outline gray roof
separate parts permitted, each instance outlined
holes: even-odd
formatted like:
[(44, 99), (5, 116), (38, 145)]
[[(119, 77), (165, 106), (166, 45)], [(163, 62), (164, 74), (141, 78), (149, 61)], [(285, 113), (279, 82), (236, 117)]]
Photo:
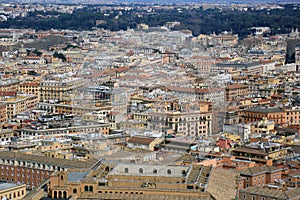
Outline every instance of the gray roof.
[(276, 107), (265, 107), (257, 106), (259, 107), (254, 107), (246, 109), (246, 111), (251, 112), (266, 113), (271, 113), (282, 112), (282, 110), (280, 108)]
[(216, 66), (224, 68), (228, 67), (241, 68), (246, 68), (254, 66), (256, 66), (260, 65), (259, 63), (255, 62), (248, 63), (242, 62), (231, 62), (227, 63), (217, 63)]
[(85, 178), (85, 176), (90, 172), (69, 172), (68, 175), (68, 182), (77, 182)]
[(73, 168), (89, 168), (93, 166), (97, 161), (98, 160), (92, 159), (91, 159), (87, 161), (78, 161), (66, 159), (48, 157), (40, 155), (27, 154), (22, 152), (2, 151), (0, 151), (0, 159), (9, 159), (23, 162), (26, 161), (41, 164), (50, 165), (54, 165), (62, 167)]
[(10, 183), (0, 183), (0, 191), (5, 190), (16, 187), (16, 186), (20, 186), (19, 185)]

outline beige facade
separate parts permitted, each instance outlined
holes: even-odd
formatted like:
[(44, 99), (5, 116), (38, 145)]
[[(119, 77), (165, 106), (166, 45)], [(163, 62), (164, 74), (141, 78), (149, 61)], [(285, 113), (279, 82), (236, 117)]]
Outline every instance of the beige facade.
[(219, 197), (223, 196), (222, 200), (230, 200), (234, 198), (236, 194), (236, 185), (235, 180), (239, 174), (227, 170), (215, 169), (209, 166), (196, 165), (194, 166), (183, 166), (165, 165), (119, 164), (116, 166), (111, 166), (106, 163), (91, 171), (83, 170), (70, 170), (66, 172), (59, 172), (55, 173), (51, 176), (48, 196), (54, 198), (61, 198), (88, 199), (150, 199), (154, 200), (163, 199), (178, 199), (182, 200), (187, 199), (194, 200), (198, 199), (209, 200), (212, 196), (216, 199), (220, 199)]
[(243, 98), (249, 95), (249, 90), (247, 85), (239, 84), (234, 84), (230, 85), (225, 88), (226, 94), (226, 101), (229, 102), (235, 102), (239, 100), (241, 98)]
[(16, 92), (18, 89), (19, 81), (17, 80), (8, 80), (6, 81), (1, 81), (0, 86), (0, 91), (12, 91)]
[(40, 98), (40, 86), (39, 82), (27, 82), (19, 84), (19, 89), (17, 90), (21, 93), (30, 94), (34, 95), (38, 97), (38, 102)]
[(7, 113), (6, 104), (4, 103), (0, 103), (0, 126), (4, 124), (6, 121), (7, 123)]
[(272, 121), (270, 121), (265, 118), (262, 118), (264, 119), (260, 121), (252, 124), (251, 127), (251, 133), (254, 134), (267, 134), (265, 135), (275, 134), (275, 123)]
[(10, 119), (14, 117), (17, 114), (34, 109), (36, 108), (38, 101), (37, 96), (33, 95), (27, 95), (21, 94), (23, 95), (18, 95), (4, 99), (0, 100), (0, 103), (4, 103), (6, 104), (7, 114), (8, 119)]
[(1, 143), (10, 142), (11, 140), (14, 136), (14, 131), (11, 129), (4, 129), (0, 130), (0, 145)]
[(201, 136), (205, 137), (210, 135), (212, 131), (211, 130), (212, 126), (211, 123), (212, 117), (212, 113), (210, 112), (188, 112), (190, 113), (184, 112), (185, 113), (179, 112), (172, 112), (168, 113), (149, 113), (148, 120), (149, 127), (155, 129), (159, 129), (168, 128), (174, 130), (175, 133), (181, 135), (191, 136), (195, 136), (196, 137)]
[(61, 101), (70, 99), (70, 94), (67, 93), (74, 91), (75, 89), (80, 87), (86, 84), (86, 80), (78, 78), (74, 78), (70, 79), (66, 78), (56, 78), (58, 79), (51, 80), (47, 80), (41, 81), (41, 90), (40, 99), (41, 101), (54, 100)]
[(25, 197), (26, 193), (26, 185), (24, 184), (18, 184), (4, 183), (0, 183), (0, 199), (8, 199), (21, 200)]

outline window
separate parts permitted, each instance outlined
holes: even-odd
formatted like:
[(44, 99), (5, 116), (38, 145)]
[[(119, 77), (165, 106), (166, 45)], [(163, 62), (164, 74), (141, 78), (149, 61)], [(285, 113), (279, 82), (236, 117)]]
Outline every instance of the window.
[(168, 175), (172, 175), (170, 174), (172, 173), (170, 169), (168, 169), (167, 172)]
[(154, 169), (153, 172), (155, 174), (157, 174), (157, 169)]
[(139, 168), (139, 173), (143, 173), (143, 169), (141, 168)]
[(125, 173), (129, 173), (129, 172), (128, 168), (125, 168), (124, 171)]
[(252, 200), (256, 200), (256, 196), (252, 196)]

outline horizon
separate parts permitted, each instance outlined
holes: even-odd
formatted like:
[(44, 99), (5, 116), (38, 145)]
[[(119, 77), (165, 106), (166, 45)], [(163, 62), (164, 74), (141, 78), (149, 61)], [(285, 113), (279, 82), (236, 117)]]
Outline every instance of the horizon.
[(38, 3), (41, 4), (124, 4), (122, 3), (129, 4), (160, 4), (164, 5), (177, 4), (254, 4), (258, 4), (256, 5), (263, 4), (299, 4), (300, 0), (171, 0), (167, 2), (163, 0), (113, 0), (109, 1), (105, 0), (54, 0), (0, 0), (0, 3), (24, 4)]

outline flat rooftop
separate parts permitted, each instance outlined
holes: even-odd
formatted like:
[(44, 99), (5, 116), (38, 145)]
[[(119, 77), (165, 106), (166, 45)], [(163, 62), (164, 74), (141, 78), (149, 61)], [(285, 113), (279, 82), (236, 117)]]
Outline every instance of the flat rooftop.
[(0, 191), (5, 190), (16, 187), (16, 186), (20, 186), (19, 185), (10, 183), (0, 183)]

